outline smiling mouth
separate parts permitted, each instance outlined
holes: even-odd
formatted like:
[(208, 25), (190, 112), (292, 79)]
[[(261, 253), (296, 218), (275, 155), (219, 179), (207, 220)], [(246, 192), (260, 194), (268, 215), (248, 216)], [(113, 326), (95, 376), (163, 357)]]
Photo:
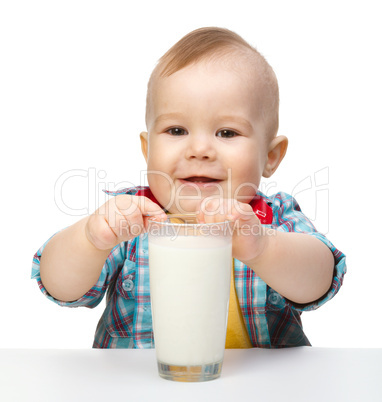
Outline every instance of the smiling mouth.
[(192, 176), (194, 177), (190, 177), (182, 179), (184, 181), (190, 182), (193, 183), (204, 183), (219, 182), (220, 180), (213, 178), (201, 176)]

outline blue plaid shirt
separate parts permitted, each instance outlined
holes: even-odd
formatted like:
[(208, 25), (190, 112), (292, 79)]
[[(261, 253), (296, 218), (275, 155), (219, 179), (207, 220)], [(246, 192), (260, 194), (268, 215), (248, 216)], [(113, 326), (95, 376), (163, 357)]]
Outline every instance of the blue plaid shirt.
[[(146, 233), (129, 241), (117, 245), (111, 252), (105, 263), (97, 283), (81, 298), (73, 302), (62, 302), (54, 299), (46, 290), (41, 282), (39, 265), (41, 256), (46, 243), (38, 250), (33, 259), (32, 278), (36, 279), (42, 292), (51, 300), (62, 306), (76, 307), (83, 306), (91, 308), (97, 306), (106, 294), (107, 301), (105, 309), (96, 330), (93, 348), (154, 348), (149, 285), (148, 239)], [(302, 213), (299, 206), (293, 197), (284, 193), (278, 193), (268, 198), (259, 192), (259, 196), (271, 211), (271, 222), (268, 226), (281, 231), (307, 233), (321, 240), (331, 249), (335, 260), (335, 268), (331, 288), (321, 299), (307, 305), (297, 305), (287, 300), (267, 285), (254, 271), (238, 260), (234, 261), (234, 276), (236, 291), (248, 334), (254, 347), (275, 348), (311, 345), (303, 330), (300, 316), (302, 312), (316, 309), (329, 300), (338, 292), (346, 272), (345, 256), (323, 235), (316, 231), (313, 225)], [(135, 187), (112, 193), (112, 195), (123, 194), (137, 195), (143, 188)], [(261, 215), (262, 211), (255, 211)]]

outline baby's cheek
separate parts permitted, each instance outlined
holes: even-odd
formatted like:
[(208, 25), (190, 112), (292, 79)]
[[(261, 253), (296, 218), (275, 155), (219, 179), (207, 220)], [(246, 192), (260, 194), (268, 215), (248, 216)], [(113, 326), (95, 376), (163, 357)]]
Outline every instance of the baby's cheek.
[(248, 203), (253, 199), (257, 192), (258, 188), (259, 187), (254, 184), (249, 182), (245, 182), (238, 186), (236, 190), (233, 198), (242, 203)]
[(157, 199), (161, 206), (168, 210), (171, 210), (171, 205), (174, 201), (174, 195), (175, 191), (174, 186), (171, 179), (166, 175), (160, 173), (160, 172), (148, 173), (148, 181), (150, 189), (156, 199)]
[(254, 166), (248, 166), (248, 163), (246, 163), (232, 171), (232, 184), (233, 198), (241, 202), (245, 203), (249, 203), (257, 193), (261, 179), (261, 175), (258, 171)]

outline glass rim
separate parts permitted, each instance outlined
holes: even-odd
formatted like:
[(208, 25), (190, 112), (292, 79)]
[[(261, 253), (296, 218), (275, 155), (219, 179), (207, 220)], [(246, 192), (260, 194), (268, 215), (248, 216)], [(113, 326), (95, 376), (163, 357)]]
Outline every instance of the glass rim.
[(233, 223), (233, 221), (229, 219), (222, 221), (205, 223), (207, 222), (198, 222), (194, 223), (188, 222), (181, 223), (177, 222), (172, 222), (168, 220), (172, 218), (175, 219), (196, 219), (196, 214), (167, 214), (167, 220), (163, 221), (158, 221), (155, 216), (148, 217), (148, 222), (151, 224), (157, 224), (162, 226), (166, 226), (189, 227), (199, 227), (204, 226), (202, 227), (214, 226), (214, 225), (218, 226), (222, 226)]

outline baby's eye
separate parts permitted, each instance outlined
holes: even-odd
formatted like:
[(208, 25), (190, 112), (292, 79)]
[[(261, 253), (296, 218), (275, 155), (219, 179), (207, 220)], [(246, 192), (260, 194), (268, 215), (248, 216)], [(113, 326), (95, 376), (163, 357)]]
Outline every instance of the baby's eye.
[(174, 136), (179, 136), (187, 134), (185, 133), (187, 132), (183, 129), (178, 127), (173, 127), (175, 128), (171, 128), (167, 130), (168, 133)]
[(237, 133), (231, 130), (223, 129), (225, 130), (221, 130), (215, 134), (219, 137), (226, 138), (232, 138), (238, 135)]

